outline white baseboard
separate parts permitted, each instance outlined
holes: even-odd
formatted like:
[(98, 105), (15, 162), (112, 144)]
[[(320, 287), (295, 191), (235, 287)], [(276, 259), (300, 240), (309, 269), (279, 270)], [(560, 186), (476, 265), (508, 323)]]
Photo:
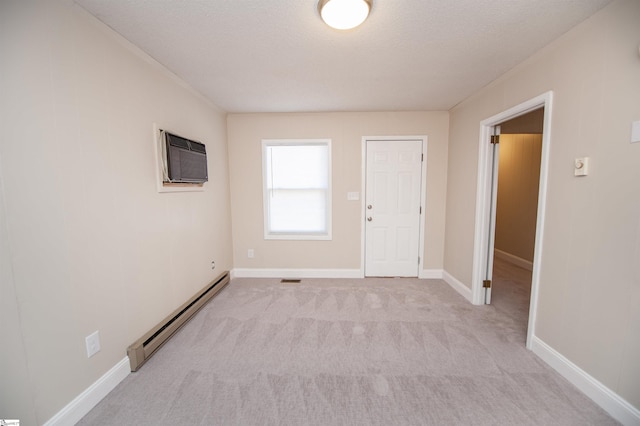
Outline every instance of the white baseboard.
[(454, 277), (446, 271), (443, 271), (443, 280), (446, 282), (455, 290), (471, 303), (472, 303), (472, 292), (470, 288), (469, 288), (460, 281)]
[(422, 279), (443, 279), (443, 270), (441, 269), (431, 269), (429, 270), (423, 270), (419, 271), (419, 275), (418, 277)]
[[(364, 272), (359, 269), (264, 269), (242, 268), (236, 268), (231, 271), (231, 278), (351, 278), (364, 278)], [(433, 269), (419, 271), (419, 278), (424, 279), (443, 279), (443, 270)]]
[(264, 269), (242, 268), (235, 268), (232, 272), (232, 278), (364, 278), (363, 272), (358, 269)]
[(615, 419), (624, 425), (640, 425), (640, 411), (628, 402), (587, 373), (537, 337), (533, 335), (531, 347), (531, 350), (543, 360), (602, 408), (610, 414)]
[(532, 262), (514, 255), (503, 251), (498, 249), (494, 249), (494, 256), (501, 259), (513, 264), (519, 267), (532, 271), (533, 269), (533, 264)]
[(44, 426), (59, 426), (74, 425), (93, 408), (112, 390), (131, 373), (130, 367), (129, 358), (125, 357), (101, 377), (45, 423)]

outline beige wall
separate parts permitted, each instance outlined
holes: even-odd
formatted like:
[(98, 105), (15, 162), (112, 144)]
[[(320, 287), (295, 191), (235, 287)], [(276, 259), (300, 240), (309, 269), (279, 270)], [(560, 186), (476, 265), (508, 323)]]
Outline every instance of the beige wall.
[[(3, 418), (20, 418), (26, 424), (44, 423), (126, 356), (126, 347), (223, 270), (232, 268), (225, 116), (150, 59), (136, 51), (70, 1), (3, 1), (0, 6), (1, 98), (0, 165), (0, 228), (1, 317), (0, 412)], [(209, 153), (210, 180), (204, 192), (159, 194), (156, 189), (152, 123), (205, 142)], [(97, 329), (100, 333), (102, 351), (88, 360), (83, 339)], [(217, 261), (217, 270), (211, 271), (210, 260)]]
[(535, 237), (542, 140), (542, 134), (502, 134), (500, 138), (498, 183), (496, 217), (495, 248), (514, 256), (532, 262)]
[[(552, 116), (546, 221), (541, 261), (539, 304), (536, 325), (536, 335), (579, 367), (640, 409), (640, 267), (640, 144), (630, 144), (631, 121), (640, 120), (640, 59), (638, 52), (640, 41), (640, 1), (628, 0), (615, 2), (569, 32), (474, 96), (451, 111), (446, 228), (445, 269), (466, 285), (471, 284), (475, 210), (468, 205), (475, 199), (480, 121), (550, 90), (554, 92)], [(592, 169), (589, 177), (573, 177), (573, 158), (591, 156)]]
[[(25, 347), (21, 330), (15, 284), (13, 277), (11, 261), (11, 250), (9, 246), (9, 241), (3, 193), (0, 189), (0, 340), (2, 344), (0, 367), (0, 411), (2, 418), (20, 419), (23, 423), (29, 425), (36, 424), (35, 408), (25, 353)], [(0, 156), (0, 188), (3, 186), (2, 177), (1, 160)]]
[[(241, 114), (230, 114), (227, 119), (229, 147), (229, 160), (232, 201), (234, 260), (235, 268), (340, 269), (361, 269), (361, 201), (347, 201), (347, 192), (362, 191), (362, 136), (428, 135), (427, 160), (427, 202), (425, 216), (425, 236), (424, 269), (442, 269), (444, 237), (444, 220), (448, 126), (448, 112), (365, 112), (360, 113)], [(328, 138), (332, 139), (333, 241), (268, 241), (263, 239), (263, 217), (261, 139)], [(255, 249), (255, 259), (247, 258), (247, 249)]]

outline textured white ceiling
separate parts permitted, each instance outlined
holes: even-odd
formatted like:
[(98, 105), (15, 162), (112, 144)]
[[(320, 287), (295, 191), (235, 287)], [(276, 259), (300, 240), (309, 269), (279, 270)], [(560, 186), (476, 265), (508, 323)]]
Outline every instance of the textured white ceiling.
[(331, 29), (322, 22), (317, 11), (317, 0), (74, 0), (80, 5), (183, 79), (217, 105), (230, 112), (354, 111), (407, 110), (448, 110), (607, 4), (611, 0), (375, 0), (368, 20), (360, 27), (346, 32)]

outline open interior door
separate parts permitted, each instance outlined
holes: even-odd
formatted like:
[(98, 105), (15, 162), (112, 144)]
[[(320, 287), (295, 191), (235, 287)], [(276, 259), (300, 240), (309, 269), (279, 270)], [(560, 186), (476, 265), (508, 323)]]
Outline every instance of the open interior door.
[(484, 300), (485, 304), (491, 304), (491, 298), (494, 253), (497, 201), (498, 177), (500, 127), (501, 126), (494, 126), (492, 130), (492, 135), (490, 141), (492, 148), (491, 187), (491, 191), (489, 207), (490, 209), (488, 229), (487, 256), (486, 255), (487, 263), (485, 266), (485, 277), (483, 284), (485, 295)]

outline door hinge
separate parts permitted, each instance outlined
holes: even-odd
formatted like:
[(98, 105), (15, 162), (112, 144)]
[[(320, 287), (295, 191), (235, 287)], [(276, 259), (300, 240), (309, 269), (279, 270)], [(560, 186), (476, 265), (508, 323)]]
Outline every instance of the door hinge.
[(418, 266), (420, 263), (420, 257), (418, 257)]
[(419, 210), (419, 214), (423, 213), (422, 212), (422, 208), (420, 205)]
[(499, 144), (500, 135), (491, 135), (490, 143), (493, 144)]
[(491, 280), (483, 280), (483, 288), (491, 288), (492, 282)]
[(425, 161), (424, 160), (424, 154), (421, 154), (421, 162)]

